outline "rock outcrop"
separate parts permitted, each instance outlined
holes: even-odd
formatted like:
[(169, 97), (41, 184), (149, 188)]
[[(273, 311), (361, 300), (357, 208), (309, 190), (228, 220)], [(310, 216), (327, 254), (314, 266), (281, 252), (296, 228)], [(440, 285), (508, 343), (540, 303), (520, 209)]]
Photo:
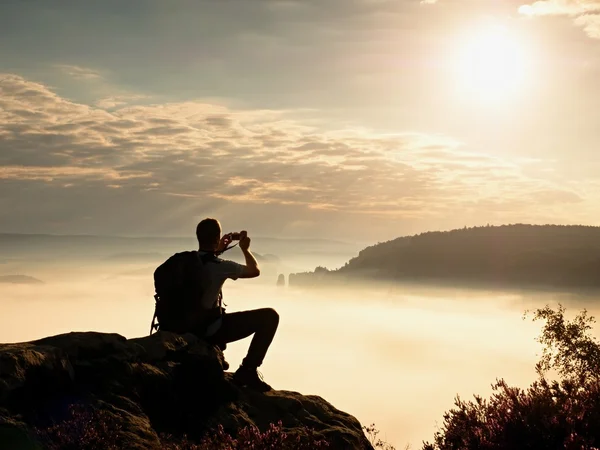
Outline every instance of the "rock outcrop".
[(283, 274), (279, 274), (278, 277), (276, 285), (280, 287), (284, 287), (286, 283), (285, 280), (285, 275)]
[(234, 437), (243, 427), (254, 426), (263, 431), (280, 421), (285, 432), (292, 434), (310, 428), (320, 438), (330, 442), (333, 449), (372, 449), (355, 417), (336, 409), (319, 396), (307, 396), (288, 391), (274, 391), (264, 394), (237, 387), (231, 381), (231, 374), (223, 371), (223, 353), (192, 335), (178, 335), (162, 332), (143, 338), (127, 339), (117, 334), (79, 332), (54, 336), (31, 342), (14, 344), (0, 344), (0, 448), (21, 449), (40, 449), (39, 434), (33, 431), (47, 428), (68, 418), (74, 405), (107, 417), (118, 425), (119, 448), (134, 449), (163, 449), (161, 439), (163, 435), (186, 436), (198, 442), (219, 427)]

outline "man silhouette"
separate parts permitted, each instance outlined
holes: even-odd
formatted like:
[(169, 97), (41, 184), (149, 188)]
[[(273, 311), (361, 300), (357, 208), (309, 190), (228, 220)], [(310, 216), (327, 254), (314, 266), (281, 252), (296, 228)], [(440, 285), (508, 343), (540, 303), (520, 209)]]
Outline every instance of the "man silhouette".
[[(272, 308), (259, 309), (230, 313), (221, 315), (197, 333), (211, 344), (225, 348), (226, 344), (253, 335), (247, 355), (233, 377), (235, 383), (263, 392), (271, 390), (271, 386), (264, 382), (258, 370), (261, 365), (278, 327), (279, 314)], [(239, 232), (239, 246), (245, 258), (245, 265), (217, 257), (230, 244), (235, 236), (228, 234), (221, 237), (222, 228), (218, 220), (211, 218), (207, 218), (198, 223), (196, 233), (199, 245), (199, 257), (211, 261), (205, 265), (207, 283), (201, 301), (203, 309), (221, 308), (223, 283), (228, 279), (253, 278), (260, 276), (258, 262), (249, 250), (251, 240), (246, 231)]]

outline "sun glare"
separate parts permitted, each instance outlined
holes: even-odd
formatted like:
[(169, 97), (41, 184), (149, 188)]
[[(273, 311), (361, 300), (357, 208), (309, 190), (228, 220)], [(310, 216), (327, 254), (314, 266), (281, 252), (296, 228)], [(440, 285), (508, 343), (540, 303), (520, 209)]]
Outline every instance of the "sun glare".
[(457, 82), (460, 87), (461, 92), (476, 97), (481, 100), (500, 100), (510, 98), (516, 94), (523, 86), (527, 72), (523, 47), (513, 35), (505, 27), (494, 26), (469, 34), (459, 46), (459, 50), (455, 63), (457, 74)]

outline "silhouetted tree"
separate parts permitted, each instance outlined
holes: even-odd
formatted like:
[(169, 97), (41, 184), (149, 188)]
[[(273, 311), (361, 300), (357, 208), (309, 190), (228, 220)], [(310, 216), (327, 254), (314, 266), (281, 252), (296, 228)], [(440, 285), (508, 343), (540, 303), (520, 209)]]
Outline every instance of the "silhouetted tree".
[[(600, 346), (590, 332), (594, 319), (588, 316), (585, 310), (570, 322), (565, 319), (563, 306), (559, 305), (558, 311), (547, 307), (535, 311), (533, 320), (544, 320), (545, 324), (538, 340), (544, 344), (544, 352), (536, 367), (540, 378), (527, 389), (511, 387), (502, 379), (493, 384), (493, 394), (488, 400), (476, 395), (473, 401), (464, 401), (457, 397), (455, 401), (455, 408), (444, 414), (444, 422), (441, 430), (435, 433), (433, 443), (424, 443), (423, 450), (489, 450), (540, 449), (592, 450), (600, 447), (600, 403), (599, 362)], [(557, 373), (557, 379), (548, 379), (549, 373)]]

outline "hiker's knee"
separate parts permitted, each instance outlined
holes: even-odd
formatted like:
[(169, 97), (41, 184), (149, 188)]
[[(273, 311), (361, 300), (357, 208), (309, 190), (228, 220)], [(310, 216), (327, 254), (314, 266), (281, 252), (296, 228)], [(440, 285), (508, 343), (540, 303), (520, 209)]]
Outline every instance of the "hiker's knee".
[(263, 315), (264, 314), (265, 321), (272, 323), (276, 325), (279, 323), (279, 314), (272, 308), (266, 308), (265, 307)]

